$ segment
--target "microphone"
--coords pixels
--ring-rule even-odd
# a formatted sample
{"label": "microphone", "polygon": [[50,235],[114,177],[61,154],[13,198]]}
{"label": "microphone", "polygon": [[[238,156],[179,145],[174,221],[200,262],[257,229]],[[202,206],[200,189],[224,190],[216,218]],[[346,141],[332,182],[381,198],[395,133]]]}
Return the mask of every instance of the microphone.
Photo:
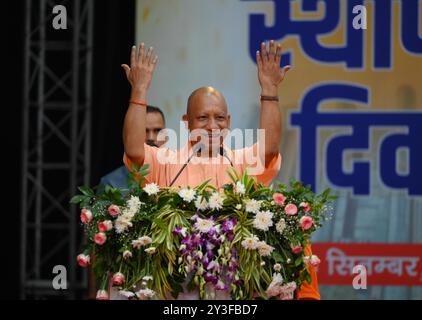
{"label": "microphone", "polygon": [[182,167],[177,174],[173,179],[170,184],[169,187],[171,187],[186,167],[194,155],[198,153],[200,150],[204,148],[204,145],[202,143],[198,143],[193,146],[193,151],[192,153]]}
{"label": "microphone", "polygon": [[221,156],[222,156],[229,160],[229,161],[231,165],[231,167],[235,167],[234,166],[231,160],[228,156],[226,152],[226,151],[223,146],[220,146],[219,152]]}

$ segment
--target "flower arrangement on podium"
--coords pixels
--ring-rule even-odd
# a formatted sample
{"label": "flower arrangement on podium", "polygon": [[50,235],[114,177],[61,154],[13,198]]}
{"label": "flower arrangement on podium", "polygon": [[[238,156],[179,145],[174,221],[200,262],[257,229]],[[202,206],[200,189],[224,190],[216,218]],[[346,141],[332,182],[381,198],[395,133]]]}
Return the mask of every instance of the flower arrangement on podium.
{"label": "flower arrangement on podium", "polygon": [[213,299],[217,290],[229,290],[233,299],[273,298],[292,299],[295,291],[305,281],[311,281],[306,264],[319,265],[319,259],[316,255],[306,256],[304,248],[310,244],[310,236],[327,219],[330,206],[334,198],[328,189],[317,195],[299,181],[291,180],[289,187],[279,182],[267,187],[257,182],[246,174],[240,176],[236,171],[228,172],[233,182],[218,190],[206,181],[194,188],[159,188],[155,183],[146,183],[147,165],[140,167],[134,166],[134,171],[130,173],[129,189],[118,189],[107,186],[100,191],[86,187],[80,187],[81,194],[72,197],[71,202],[81,206],[80,218],[86,234],[86,243],[84,251],[76,257],[81,268],[91,265],[100,285],[96,299],[109,299],[109,286],[115,286],[119,293],[131,299],[165,299],[172,295],[175,299],[181,291],[199,289],[200,299]]}

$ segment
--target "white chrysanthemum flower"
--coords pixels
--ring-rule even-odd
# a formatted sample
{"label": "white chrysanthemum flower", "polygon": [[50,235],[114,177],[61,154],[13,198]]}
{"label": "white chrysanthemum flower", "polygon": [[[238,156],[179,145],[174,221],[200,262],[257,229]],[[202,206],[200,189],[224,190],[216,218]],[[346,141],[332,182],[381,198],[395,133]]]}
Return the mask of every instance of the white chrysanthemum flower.
{"label": "white chrysanthemum flower", "polygon": [[242,206],[241,204],[237,204],[235,208],[238,210],[241,210]]}
{"label": "white chrysanthemum flower", "polygon": [[189,203],[194,200],[196,194],[195,190],[186,188],[179,190],[178,194],[183,200]]}
{"label": "white chrysanthemum flower", "polygon": [[133,211],[137,212],[142,204],[142,203],[139,198],[140,197],[134,196],[132,195],[130,199],[128,200],[127,201],[127,206],[128,206],[130,211]]}
{"label": "white chrysanthemum flower", "polygon": [[214,223],[213,221],[209,219],[205,219],[197,218],[195,225],[194,223],[194,228],[202,233],[206,233],[210,231],[214,225]]}
{"label": "white chrysanthemum flower", "polygon": [[241,244],[245,249],[249,250],[253,250],[257,249],[259,241],[259,239],[258,237],[253,235],[254,236],[250,237],[244,238],[246,239],[242,241]]}
{"label": "white chrysanthemum flower", "polygon": [[269,245],[263,241],[262,241],[258,243],[258,251],[261,257],[262,256],[267,256],[271,255],[271,253],[274,249],[275,248]]}
{"label": "white chrysanthemum flower", "polygon": [[245,201],[244,199],[245,208],[246,212],[255,213],[255,214],[259,212],[261,205],[262,201],[258,201],[254,199],[246,199]]}
{"label": "white chrysanthemum flower", "polygon": [[140,249],[140,247],[148,245],[152,243],[152,239],[150,237],[146,236],[142,236],[137,239],[132,241],[132,246],[137,249]]}
{"label": "white chrysanthemum flower", "polygon": [[150,183],[146,185],[145,186],[143,189],[149,196],[154,195],[158,193],[159,192],[159,188],[157,184],[153,183]]}
{"label": "white chrysanthemum flower", "polygon": [[156,248],[154,247],[150,247],[144,250],[146,253],[151,255],[155,253],[156,252]]}
{"label": "white chrysanthemum flower", "polygon": [[152,290],[148,288],[144,289],[142,289],[137,292],[136,293],[137,297],[141,300],[145,300],[153,298],[155,295],[155,291]]}
{"label": "white chrysanthemum flower", "polygon": [[239,181],[237,183],[236,181],[235,192],[235,193],[240,195],[244,195],[246,191],[245,185]]}
{"label": "white chrysanthemum flower", "polygon": [[273,225],[272,216],[273,218],[273,213],[269,211],[261,211],[257,213],[253,222],[254,227],[260,230],[264,231],[268,231],[269,227],[270,227]]}
{"label": "white chrysanthemum flower", "polygon": [[139,239],[135,239],[137,240],[132,240],[131,245],[132,243],[132,245],[135,249],[139,249],[143,246],[143,242]]}
{"label": "white chrysanthemum flower", "polygon": [[139,238],[139,242],[140,241],[142,246],[148,245],[152,243],[152,239],[148,236],[143,236]]}
{"label": "white chrysanthemum flower", "polygon": [[126,219],[132,219],[137,212],[138,212],[139,208],[140,207],[134,206],[130,207],[129,207],[125,209],[124,208],[123,214]]}
{"label": "white chrysanthemum flower", "polygon": [[128,228],[132,227],[133,225],[131,221],[131,217],[130,216],[122,215],[117,218],[114,224],[115,229],[118,234],[125,232]]}
{"label": "white chrysanthemum flower", "polygon": [[123,208],[121,215],[120,214],[119,218],[124,219],[131,220],[137,212],[139,208],[138,207],[137,205],[132,205],[134,206],[128,207]]}
{"label": "white chrysanthemum flower", "polygon": [[195,205],[198,210],[203,211],[207,209],[208,208],[208,204],[205,198],[199,195],[195,201]]}
{"label": "white chrysanthemum flower", "polygon": [[114,224],[117,233],[121,233],[125,232],[128,228],[132,227],[132,220],[142,203],[140,202],[138,197],[131,196],[133,197],[127,201],[129,207],[125,207],[122,211],[122,213],[116,220]]}
{"label": "white chrysanthemum flower", "polygon": [[281,264],[277,263],[273,265],[274,270],[277,272],[281,271]]}
{"label": "white chrysanthemum flower", "polygon": [[123,253],[123,257],[124,259],[128,259],[132,257],[132,252],[128,250],[125,250]]}
{"label": "white chrysanthemum flower", "polygon": [[119,292],[118,290],[119,294],[128,298],[134,297],[135,295],[135,293],[127,290],[119,290]]}
{"label": "white chrysanthemum flower", "polygon": [[283,283],[283,278],[281,274],[279,273],[274,273],[272,279],[272,284],[277,285],[275,284],[280,285]]}
{"label": "white chrysanthemum flower", "polygon": [[209,205],[210,209],[217,210],[222,209],[223,207],[224,200],[224,196],[221,194],[217,192],[214,192],[211,196],[209,200]]}
{"label": "white chrysanthemum flower", "polygon": [[142,280],[147,281],[152,281],[153,279],[153,277],[151,276],[144,276],[142,279]]}
{"label": "white chrysanthemum flower", "polygon": [[282,234],[286,227],[286,223],[284,219],[282,217],[277,223],[276,225],[276,229],[278,233]]}

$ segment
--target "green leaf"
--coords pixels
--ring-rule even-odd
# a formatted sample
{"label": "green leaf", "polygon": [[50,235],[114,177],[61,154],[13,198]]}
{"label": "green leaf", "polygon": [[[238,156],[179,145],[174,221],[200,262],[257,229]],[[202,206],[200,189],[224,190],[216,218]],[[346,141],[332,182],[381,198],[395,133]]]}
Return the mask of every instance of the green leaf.
{"label": "green leaf", "polygon": [[86,196],[80,195],[75,195],[77,196],[73,196],[70,201],[70,203],[75,204],[77,204],[83,201],[84,199],[85,201]]}
{"label": "green leaf", "polygon": [[197,191],[198,192],[202,192],[204,189],[208,184],[211,180],[212,179],[209,179],[207,180],[203,183],[195,188]]}
{"label": "green leaf", "polygon": [[81,186],[77,188],[83,193],[83,194],[87,196],[92,197],[95,195],[93,190],[90,188],[85,186]]}
{"label": "green leaf", "polygon": [[300,256],[296,258],[294,265],[297,267],[301,264],[303,263],[303,258],[304,257]]}
{"label": "green leaf", "polygon": [[153,224],[156,224],[159,228],[164,230],[166,229],[166,225],[163,223],[162,219],[156,218],[153,219]]}
{"label": "green leaf", "polygon": [[312,283],[312,279],[310,273],[306,270],[305,269],[304,274],[305,280],[310,284]]}
{"label": "green leaf", "polygon": [[132,168],[134,172],[137,172],[139,169],[138,165],[134,162],[132,162]]}
{"label": "green leaf", "polygon": [[[235,176],[228,170],[227,169],[227,173],[234,184],[235,183],[239,180],[238,179],[237,174],[235,179]],[[235,171],[234,173],[236,174]]]}
{"label": "green leaf", "polygon": [[161,229],[161,230],[156,236],[155,235],[153,239],[154,243],[160,244],[164,242],[166,238],[166,231],[164,229]]}

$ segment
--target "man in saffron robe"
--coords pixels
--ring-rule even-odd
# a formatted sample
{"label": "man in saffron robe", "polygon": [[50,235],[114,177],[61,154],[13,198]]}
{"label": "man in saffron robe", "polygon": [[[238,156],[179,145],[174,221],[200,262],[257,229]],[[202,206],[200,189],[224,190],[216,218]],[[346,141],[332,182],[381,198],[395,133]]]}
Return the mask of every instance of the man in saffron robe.
{"label": "man in saffron robe", "polygon": [[[278,96],[279,87],[290,67],[280,68],[281,46],[270,41],[268,51],[266,44],[262,43],[261,50],[256,52],[258,78],[261,89],[261,104],[259,120],[259,128],[264,130],[265,138],[260,137],[254,145],[242,149],[232,150],[223,145],[224,134],[230,127],[230,116],[224,96],[213,87],[202,87],[193,91],[188,100],[186,113],[183,118],[191,135],[187,145],[176,151],[148,146],[145,142],[145,127],[147,96],[154,70],[158,61],[152,47],[145,51],[143,43],[137,51],[134,46],[131,51],[130,65],[122,64],[132,88],[129,106],[124,121],[123,140],[125,149],[123,160],[128,169],[132,171],[132,164],[148,164],[150,172],[146,177],[149,183],[157,183],[160,187],[175,186],[189,186],[194,187],[209,179],[211,184],[218,187],[231,182],[226,170],[233,167],[242,175],[246,169],[261,183],[268,184],[279,172],[281,165],[280,145],[282,128],[281,114]],[[303,284],[296,292],[296,299],[320,299],[314,267],[309,266],[312,282]],[[310,248],[306,248],[306,254],[311,255]],[[193,298],[187,295],[181,298]]]}

